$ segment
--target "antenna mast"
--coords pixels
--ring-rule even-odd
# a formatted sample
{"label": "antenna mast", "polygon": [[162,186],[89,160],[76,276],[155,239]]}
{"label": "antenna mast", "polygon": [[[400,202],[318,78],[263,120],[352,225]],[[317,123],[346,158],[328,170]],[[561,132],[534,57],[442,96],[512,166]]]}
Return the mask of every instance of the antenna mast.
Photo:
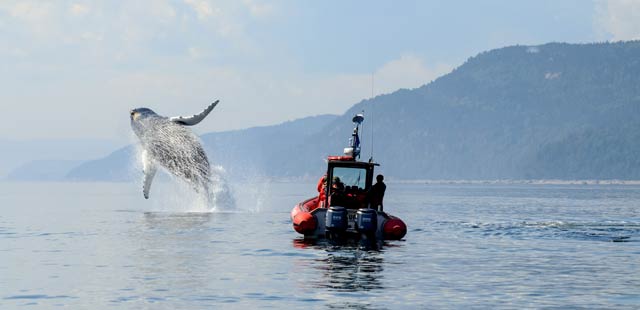
{"label": "antenna mast", "polygon": [[373,151],[374,145],[373,140],[374,142],[373,136],[374,138],[373,129],[373,120],[372,122],[373,116],[373,108],[374,88],[374,72],[372,72],[371,75],[371,95],[370,100],[371,110],[369,118],[370,118],[371,126],[371,135],[370,133],[371,139],[371,145],[369,162],[373,162]]}

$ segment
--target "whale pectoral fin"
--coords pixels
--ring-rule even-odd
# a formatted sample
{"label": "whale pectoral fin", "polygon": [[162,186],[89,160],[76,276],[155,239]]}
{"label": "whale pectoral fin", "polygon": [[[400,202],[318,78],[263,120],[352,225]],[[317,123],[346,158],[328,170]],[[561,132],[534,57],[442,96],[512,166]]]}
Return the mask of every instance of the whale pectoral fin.
{"label": "whale pectoral fin", "polygon": [[169,120],[176,123],[187,126],[192,126],[197,124],[203,120],[213,109],[219,102],[219,100],[217,100],[211,104],[204,110],[201,113],[193,115],[188,117],[178,116],[174,117],[170,117]]}
{"label": "whale pectoral fin", "polygon": [[146,200],[149,198],[149,193],[152,181],[154,177],[157,170],[155,166],[145,171],[143,189],[143,194]]}
{"label": "whale pectoral fin", "polygon": [[143,188],[143,194],[146,200],[149,198],[149,192],[152,182],[157,170],[157,168],[153,162],[150,158],[146,150],[142,152],[142,162],[144,175]]}

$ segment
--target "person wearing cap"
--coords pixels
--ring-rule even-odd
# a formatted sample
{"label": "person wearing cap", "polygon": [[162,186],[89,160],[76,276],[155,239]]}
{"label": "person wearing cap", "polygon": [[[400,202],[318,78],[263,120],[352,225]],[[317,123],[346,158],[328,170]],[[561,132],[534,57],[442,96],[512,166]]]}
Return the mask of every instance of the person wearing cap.
{"label": "person wearing cap", "polygon": [[339,177],[335,176],[334,176],[332,180],[332,192],[338,191],[340,192],[344,191],[344,185],[341,181]]}

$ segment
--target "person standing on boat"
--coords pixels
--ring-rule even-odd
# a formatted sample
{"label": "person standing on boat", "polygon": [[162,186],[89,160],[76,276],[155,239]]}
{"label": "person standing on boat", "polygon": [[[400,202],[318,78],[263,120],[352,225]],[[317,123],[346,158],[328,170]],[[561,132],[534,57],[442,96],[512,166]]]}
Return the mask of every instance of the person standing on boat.
{"label": "person standing on boat", "polygon": [[317,207],[319,208],[324,206],[324,202],[326,197],[326,186],[327,184],[326,179],[327,175],[325,173],[319,180],[317,186],[317,190],[319,193],[318,198],[318,202]]}
{"label": "person standing on boat", "polygon": [[376,176],[376,182],[369,191],[367,197],[369,203],[369,207],[376,210],[381,211],[383,210],[383,199],[386,188],[386,186],[383,181],[384,177],[380,174]]}

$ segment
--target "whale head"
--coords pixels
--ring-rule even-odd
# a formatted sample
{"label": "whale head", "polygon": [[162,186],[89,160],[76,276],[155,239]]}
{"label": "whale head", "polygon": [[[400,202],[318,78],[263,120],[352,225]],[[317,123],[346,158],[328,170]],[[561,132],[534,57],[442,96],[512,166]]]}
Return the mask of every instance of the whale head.
{"label": "whale head", "polygon": [[130,120],[131,126],[134,131],[138,137],[142,139],[146,132],[153,124],[155,120],[162,118],[152,110],[147,108],[138,108],[130,110]]}
{"label": "whale head", "polygon": [[132,109],[130,112],[130,118],[132,122],[138,121],[144,118],[146,118],[150,116],[157,116],[157,114],[152,110],[148,108],[135,108],[137,109]]}

